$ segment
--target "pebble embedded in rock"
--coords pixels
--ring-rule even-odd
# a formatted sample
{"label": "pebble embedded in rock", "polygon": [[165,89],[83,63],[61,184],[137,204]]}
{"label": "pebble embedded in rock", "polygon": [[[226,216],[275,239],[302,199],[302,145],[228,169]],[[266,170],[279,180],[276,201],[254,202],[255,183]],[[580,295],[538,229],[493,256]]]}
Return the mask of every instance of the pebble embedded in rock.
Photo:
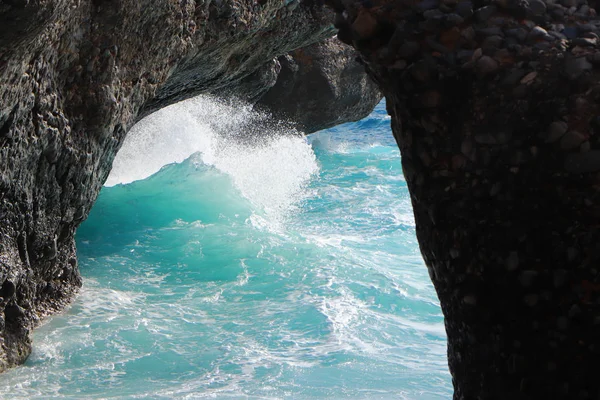
{"label": "pebble embedded in rock", "polygon": [[562,32],[568,39],[573,39],[578,37],[579,35],[579,29],[576,27],[565,27]]}
{"label": "pebble embedded in rock", "polygon": [[556,121],[551,123],[548,130],[548,134],[546,138],[546,143],[552,143],[556,141],[562,137],[567,131],[568,127],[566,123],[562,121]]}
{"label": "pebble embedded in rock", "polygon": [[553,276],[553,281],[554,287],[558,288],[562,286],[566,283],[566,278],[568,274],[566,270],[562,269],[559,269],[554,271]]}
{"label": "pebble embedded in rock", "polygon": [[477,68],[480,73],[484,75],[488,75],[493,73],[496,72],[499,66],[497,62],[492,58],[488,56],[483,56],[478,60],[477,61]]}
{"label": "pebble embedded in rock", "polygon": [[571,57],[566,59],[565,66],[565,72],[569,80],[574,80],[581,76],[584,72],[593,68],[592,64],[589,62],[585,56],[581,57]]}
{"label": "pebble embedded in rock", "polygon": [[523,270],[519,276],[519,280],[522,286],[527,287],[531,286],[535,278],[539,275],[537,271],[529,270],[525,270],[524,272]]}
{"label": "pebble embedded in rock", "polygon": [[536,71],[532,71],[534,72],[531,72],[522,78],[520,81],[521,84],[528,84],[534,81],[537,76],[537,72]]}
{"label": "pebble embedded in rock", "polygon": [[497,7],[493,5],[489,5],[491,6],[485,6],[475,11],[474,15],[476,19],[480,22],[484,22],[490,18],[497,10]]}
{"label": "pebble embedded in rock", "polygon": [[591,149],[591,144],[589,140],[584,142],[583,142],[580,147],[580,152],[583,153],[589,152]]}
{"label": "pebble embedded in rock", "polygon": [[528,294],[523,299],[525,303],[526,304],[530,307],[534,307],[538,302],[538,296],[535,294]]}
{"label": "pebble embedded in rock", "polygon": [[409,58],[413,56],[419,52],[420,48],[419,44],[416,42],[412,41],[408,41],[408,42],[403,43],[397,53],[400,58]]}
{"label": "pebble embedded in rock", "polygon": [[472,15],[473,15],[472,3],[470,1],[467,1],[463,2],[459,2],[455,9],[455,12],[464,18],[468,18]]}
{"label": "pebble embedded in rock", "polygon": [[548,35],[548,32],[544,29],[538,26],[535,26],[529,33],[528,37],[531,39],[532,38],[540,38],[544,37]]}
{"label": "pebble embedded in rock", "polygon": [[459,25],[464,22],[464,18],[459,15],[455,13],[452,13],[447,15],[445,20],[446,24],[448,27],[452,27],[458,25]]}
{"label": "pebble embedded in rock", "polygon": [[596,47],[597,43],[597,39],[589,38],[574,38],[571,43],[574,45],[586,47]]}
{"label": "pebble embedded in rock", "polygon": [[560,145],[561,149],[567,151],[572,150],[580,146],[586,139],[584,135],[577,131],[569,131],[560,139]]}
{"label": "pebble embedded in rock", "polygon": [[530,0],[528,8],[530,12],[534,15],[540,15],[545,14],[547,9],[546,5],[543,1],[539,0]]}
{"label": "pebble embedded in rock", "polygon": [[515,28],[513,29],[507,29],[505,32],[507,36],[516,38],[519,42],[523,42],[526,40],[528,33],[525,29],[521,28]]}
{"label": "pebble embedded in rock", "polygon": [[558,328],[558,329],[563,330],[563,331],[568,329],[569,323],[568,318],[564,317],[560,317],[558,318],[557,319],[556,324]]}
{"label": "pebble embedded in rock", "polygon": [[432,9],[437,8],[439,4],[439,0],[425,0],[421,2],[415,7],[423,12]]}
{"label": "pebble embedded in rock", "polygon": [[377,29],[377,22],[374,16],[369,12],[365,10],[361,10],[352,25],[353,30],[359,37],[364,39],[372,37],[375,33]]}
{"label": "pebble embedded in rock", "polygon": [[438,106],[441,100],[441,96],[439,92],[431,90],[423,93],[420,96],[420,101],[423,107],[428,108],[434,108]]}
{"label": "pebble embedded in rock", "polygon": [[519,257],[517,252],[515,251],[511,251],[505,262],[505,267],[506,265],[507,270],[512,271],[516,270],[518,268],[519,264]]}

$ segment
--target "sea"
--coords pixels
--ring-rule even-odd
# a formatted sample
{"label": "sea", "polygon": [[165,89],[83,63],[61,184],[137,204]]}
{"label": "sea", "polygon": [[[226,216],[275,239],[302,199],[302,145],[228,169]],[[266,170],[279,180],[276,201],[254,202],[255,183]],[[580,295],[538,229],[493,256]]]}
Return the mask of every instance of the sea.
{"label": "sea", "polygon": [[25,364],[0,375],[0,399],[451,399],[452,385],[446,358],[446,339],[441,308],[419,251],[411,203],[384,101],[366,118],[306,136],[284,123],[241,103],[200,96],[166,108],[142,120],[131,131],[116,158],[111,173],[90,214],[75,234],[84,286],[70,308],[48,319],[33,334],[33,352]]}

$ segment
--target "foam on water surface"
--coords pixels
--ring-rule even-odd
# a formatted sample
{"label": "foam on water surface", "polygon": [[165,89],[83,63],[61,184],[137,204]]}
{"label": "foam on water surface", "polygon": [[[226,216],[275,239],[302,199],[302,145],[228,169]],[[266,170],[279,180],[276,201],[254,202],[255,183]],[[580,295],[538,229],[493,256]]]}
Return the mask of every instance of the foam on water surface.
{"label": "foam on water surface", "polygon": [[[269,125],[266,117],[245,108],[204,98],[189,101],[156,113],[135,128],[115,161],[115,167],[90,216],[76,234],[84,288],[71,308],[49,320],[34,333],[34,351],[27,363],[0,376],[0,398],[28,399],[65,398],[149,398],[153,399],[238,398],[279,398],[450,399],[451,385],[447,370],[444,327],[437,299],[418,251],[409,197],[383,103],[369,118],[303,138],[281,125]],[[250,126],[259,126],[267,132],[252,132]]]}

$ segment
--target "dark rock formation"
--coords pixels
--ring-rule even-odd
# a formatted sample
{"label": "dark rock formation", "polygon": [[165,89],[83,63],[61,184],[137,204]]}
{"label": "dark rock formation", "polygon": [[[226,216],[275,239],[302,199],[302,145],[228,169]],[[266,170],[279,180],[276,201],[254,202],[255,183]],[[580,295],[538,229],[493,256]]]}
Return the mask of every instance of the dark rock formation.
{"label": "dark rock formation", "polygon": [[347,121],[357,121],[367,116],[383,96],[373,81],[363,73],[365,67],[356,61],[357,55],[355,50],[333,38],[332,39],[299,49],[279,58],[281,69],[276,84],[258,100],[257,106],[265,108],[279,118],[291,121],[299,130],[309,133],[328,128]]}
{"label": "dark rock formation", "polygon": [[[422,252],[441,301],[446,320],[449,359],[457,399],[598,398],[600,387],[596,372],[600,351],[600,147],[599,18],[586,0],[330,0],[341,40],[358,48],[368,71],[384,92],[412,198]],[[326,12],[311,3],[242,0],[238,2],[150,1],[13,1],[0,3],[0,294],[1,370],[24,359],[29,351],[28,331],[40,317],[65,305],[79,284],[72,232],[88,213],[127,130],[139,116],[192,95],[253,83],[243,79],[262,66],[265,83],[274,81],[265,62],[330,35]],[[261,93],[251,85],[249,99]]]}
{"label": "dark rock formation", "polygon": [[385,95],[395,137],[402,152],[403,168],[411,194],[421,250],[443,307],[448,338],[448,355],[457,399],[597,399],[600,393],[597,365],[600,355],[600,87],[599,51],[600,19],[585,0],[474,1],[462,0],[332,0],[340,38],[358,48],[370,74],[380,85]]}
{"label": "dark rock formation", "polygon": [[113,159],[129,129],[137,119],[161,107],[200,93],[232,90],[245,85],[249,98],[256,97],[275,81],[274,74],[269,78],[269,63],[280,55],[331,36],[333,32],[331,12],[309,1],[280,0],[253,1],[80,0],[14,1],[0,2],[0,355],[0,371],[23,361],[31,351],[29,331],[44,316],[64,307],[80,285],[73,235],[76,228],[87,215],[110,169]]}

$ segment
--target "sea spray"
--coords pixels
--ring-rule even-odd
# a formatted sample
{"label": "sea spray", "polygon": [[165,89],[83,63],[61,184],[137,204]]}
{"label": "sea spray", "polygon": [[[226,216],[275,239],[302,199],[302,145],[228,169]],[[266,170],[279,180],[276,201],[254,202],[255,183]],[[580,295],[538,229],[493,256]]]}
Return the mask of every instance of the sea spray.
{"label": "sea spray", "polygon": [[[283,122],[273,120],[269,114],[253,111],[249,105],[232,101],[224,101],[207,95],[178,103],[156,112],[143,120],[131,130],[115,160],[105,186],[124,184],[149,177],[169,163],[179,163],[198,152],[193,162],[212,166],[231,177],[235,185],[256,208],[268,215],[272,226],[282,218],[296,204],[304,197],[303,191],[311,177],[319,170],[314,153],[302,134]],[[266,221],[256,214],[252,220],[260,224]]]}

